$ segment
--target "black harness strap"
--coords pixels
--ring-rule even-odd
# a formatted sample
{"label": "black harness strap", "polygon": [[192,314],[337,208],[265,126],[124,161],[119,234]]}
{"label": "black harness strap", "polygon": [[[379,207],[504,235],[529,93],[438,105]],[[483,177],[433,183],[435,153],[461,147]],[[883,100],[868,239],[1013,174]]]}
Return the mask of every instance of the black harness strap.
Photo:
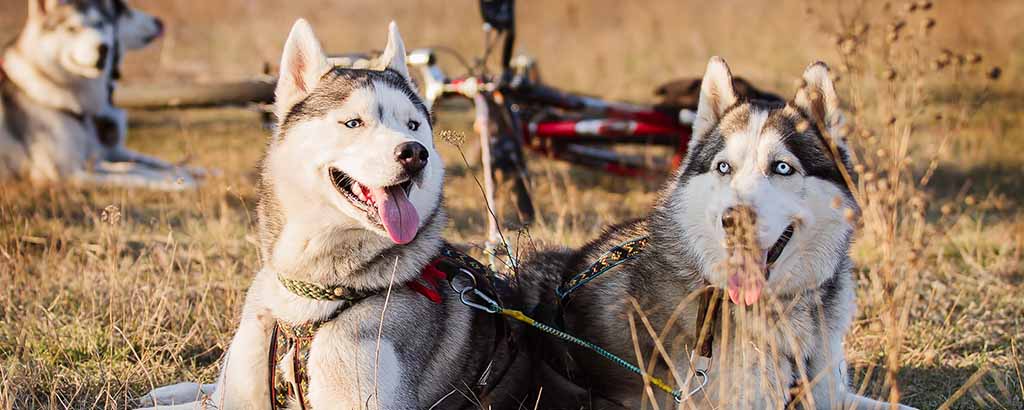
{"label": "black harness strap", "polygon": [[[274,410],[286,408],[293,398],[303,410],[310,410],[310,404],[306,395],[309,385],[306,363],[309,357],[309,349],[317,332],[321,327],[337,318],[340,314],[360,301],[380,293],[383,289],[371,291],[357,291],[338,286],[326,286],[280,277],[279,281],[291,292],[300,296],[320,300],[345,300],[331,315],[323,319],[296,325],[276,321],[272,331],[268,356],[268,379],[270,408]],[[503,295],[494,284],[503,280],[477,261],[446,243],[437,258],[424,268],[424,272],[434,269],[439,270],[450,283],[460,274],[468,274],[480,290],[497,299]],[[490,393],[493,387],[506,374],[518,353],[515,341],[511,336],[507,320],[502,316],[494,316],[494,345],[488,357],[496,357],[503,346],[508,348],[508,361],[495,371],[493,360],[484,361],[477,372],[480,376],[472,393],[476,397],[482,399]],[[293,351],[291,366],[294,381],[289,383],[281,370],[285,356],[289,351]]]}

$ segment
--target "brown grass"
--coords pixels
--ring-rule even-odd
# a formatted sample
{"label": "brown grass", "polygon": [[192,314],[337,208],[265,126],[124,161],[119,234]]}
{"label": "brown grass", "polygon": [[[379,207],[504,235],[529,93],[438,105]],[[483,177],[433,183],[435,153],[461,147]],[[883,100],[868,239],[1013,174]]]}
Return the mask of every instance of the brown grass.
{"label": "brown grass", "polygon": [[[710,54],[726,56],[735,73],[790,96],[799,73],[810,60],[826,60],[842,78],[837,84],[849,112],[851,143],[857,148],[862,216],[853,254],[858,265],[860,311],[846,344],[855,386],[871,396],[894,397],[921,408],[1024,408],[1024,385],[1020,373],[1024,335],[1024,211],[1024,123],[1021,119],[1024,4],[1017,2],[936,2],[930,10],[908,11],[907,2],[864,1],[841,6],[791,1],[758,3],[673,1],[625,3],[605,1],[519,2],[520,49],[538,57],[546,82],[614,98],[648,100],[655,84],[679,75],[699,76]],[[257,265],[254,223],[254,166],[266,137],[254,112],[239,110],[133,113],[130,144],[143,151],[223,171],[198,191],[178,194],[5,185],[0,187],[0,408],[124,408],[150,387],[183,380],[212,381],[234,327],[246,287]],[[381,48],[387,19],[396,18],[411,46],[446,44],[473,56],[482,42],[475,2],[297,1],[158,1],[132,2],[169,20],[169,35],[157,45],[128,57],[127,81],[220,80],[256,74],[265,61],[275,62],[293,18],[308,16],[330,52]],[[534,238],[576,245],[596,235],[603,225],[644,214],[661,182],[612,178],[536,158],[531,164],[541,219],[531,232]],[[486,221],[478,188],[454,149],[441,143],[448,166],[447,204],[453,217],[448,236],[459,241],[482,243]],[[20,0],[4,0],[0,15],[0,39],[15,33],[25,7]],[[469,131],[469,115],[444,112],[438,127]],[[998,81],[985,78],[993,65],[1003,69]],[[889,24],[905,21],[893,42]],[[939,70],[945,48],[952,54]],[[937,22],[925,35],[927,18]]]}

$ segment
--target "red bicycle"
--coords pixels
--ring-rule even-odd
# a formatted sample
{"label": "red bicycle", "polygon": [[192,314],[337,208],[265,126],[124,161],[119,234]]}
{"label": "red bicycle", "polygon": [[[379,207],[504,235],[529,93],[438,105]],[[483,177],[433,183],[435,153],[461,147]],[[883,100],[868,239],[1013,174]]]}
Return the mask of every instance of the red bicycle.
{"label": "red bicycle", "polygon": [[[432,106],[445,99],[456,97],[473,100],[476,112],[475,129],[479,134],[485,193],[488,204],[488,246],[493,250],[500,240],[494,208],[496,179],[510,179],[512,198],[522,224],[529,224],[535,216],[524,152],[534,152],[552,158],[622,176],[660,176],[679,166],[689,142],[694,111],[684,109],[613,102],[562,91],[542,83],[534,60],[525,56],[511,56],[515,41],[514,0],[480,0],[486,40],[485,52],[474,67],[455,51],[447,48],[425,48],[412,51],[408,59],[410,66],[417,70],[427,104]],[[614,150],[624,144],[666,146],[675,151],[670,161],[655,160]],[[454,78],[447,76],[438,64],[440,53],[452,54],[466,69],[466,74]],[[499,71],[493,75],[487,68],[487,61],[500,39],[502,46]]]}

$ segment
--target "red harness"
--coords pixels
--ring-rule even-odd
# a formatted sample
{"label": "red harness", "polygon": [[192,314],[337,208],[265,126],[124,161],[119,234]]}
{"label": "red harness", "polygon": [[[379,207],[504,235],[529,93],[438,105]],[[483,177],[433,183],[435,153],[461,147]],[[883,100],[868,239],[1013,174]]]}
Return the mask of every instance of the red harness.
{"label": "red harness", "polygon": [[439,258],[434,260],[423,269],[420,277],[408,283],[409,288],[419,293],[434,303],[439,305],[442,301],[438,286],[438,281],[447,278],[447,275],[439,269],[437,265],[443,260]]}
{"label": "red harness", "polygon": [[[306,363],[313,338],[320,327],[333,319],[354,303],[379,292],[361,293],[356,292],[337,310],[328,317],[317,321],[294,325],[276,321],[270,336],[270,348],[268,354],[268,373],[269,401],[272,409],[286,409],[294,399],[302,410],[309,410],[308,398],[305,393],[308,389],[308,375],[306,371]],[[446,244],[441,250],[441,254],[422,269],[420,276],[407,283],[408,287],[436,304],[442,304],[443,281],[451,280],[452,272],[464,272],[474,276],[473,282],[485,285],[481,290],[496,292],[488,269],[477,261]],[[484,362],[478,372],[481,376],[474,387],[473,396],[478,397],[489,397],[492,385],[500,381],[516,356],[517,350],[508,333],[507,324],[503,318],[495,316],[494,345],[491,357],[508,357],[506,365],[493,372],[489,371],[494,360]],[[315,292],[303,287],[311,284],[303,283],[298,285],[300,293],[285,285],[289,290],[298,295],[317,299],[331,288],[315,287]],[[282,372],[284,367],[290,367],[294,381],[287,381]],[[501,356],[497,354],[500,348],[506,348],[507,352]],[[288,360],[288,351],[293,352]]]}

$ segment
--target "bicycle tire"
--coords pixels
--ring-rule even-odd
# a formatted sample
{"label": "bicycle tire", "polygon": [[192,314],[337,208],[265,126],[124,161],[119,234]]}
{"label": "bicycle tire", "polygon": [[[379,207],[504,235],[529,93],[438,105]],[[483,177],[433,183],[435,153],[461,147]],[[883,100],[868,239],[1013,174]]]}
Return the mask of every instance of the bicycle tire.
{"label": "bicycle tire", "polygon": [[508,103],[500,103],[489,98],[491,120],[497,124],[497,132],[493,134],[491,139],[492,167],[496,183],[503,186],[511,183],[511,199],[521,226],[528,226],[532,224],[536,216],[536,212],[530,191],[530,181],[519,126]]}

